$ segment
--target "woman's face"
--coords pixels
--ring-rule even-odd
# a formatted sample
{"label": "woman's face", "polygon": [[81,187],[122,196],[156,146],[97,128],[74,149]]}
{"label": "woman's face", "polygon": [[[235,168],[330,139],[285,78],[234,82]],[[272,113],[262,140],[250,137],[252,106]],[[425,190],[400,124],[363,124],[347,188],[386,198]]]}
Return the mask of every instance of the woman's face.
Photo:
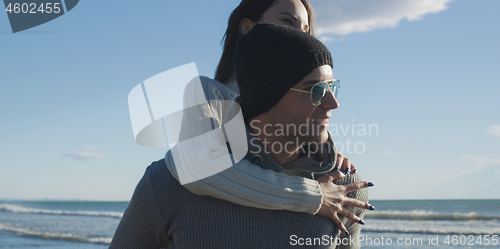
{"label": "woman's face", "polygon": [[253,22],[247,18],[244,18],[240,24],[240,28],[244,34],[253,28],[254,25],[261,23],[268,23],[292,27],[305,32],[309,32],[308,14],[306,9],[300,0],[285,0],[275,4],[266,11],[258,22]]}

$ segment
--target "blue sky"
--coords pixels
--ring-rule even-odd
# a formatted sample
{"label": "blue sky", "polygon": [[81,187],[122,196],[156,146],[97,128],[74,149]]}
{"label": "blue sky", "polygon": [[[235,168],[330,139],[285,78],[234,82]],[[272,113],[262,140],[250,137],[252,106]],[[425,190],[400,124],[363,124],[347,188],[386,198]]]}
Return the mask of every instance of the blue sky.
{"label": "blue sky", "polygon": [[[340,134],[333,139],[344,146],[343,153],[353,161],[363,178],[376,183],[370,194],[372,199],[444,199],[499,198],[498,183],[500,176],[500,72],[497,68],[500,61],[500,16],[496,13],[500,6],[500,2],[493,0],[473,1],[421,0],[347,1],[317,0],[312,4],[317,10],[319,36],[331,51],[334,59],[334,77],[342,80],[339,96],[340,108],[332,112],[331,124],[336,124]],[[229,13],[239,4],[238,0],[218,1],[123,1],[118,5],[104,1],[81,1],[73,10],[53,21],[12,35],[6,12],[0,12],[0,112],[2,137],[0,141],[0,198],[23,199],[43,199],[128,200],[147,165],[163,157],[165,149],[143,147],[135,143],[128,112],[127,95],[133,87],[156,74],[195,61],[201,75],[212,77],[221,53],[220,42],[225,30]],[[369,136],[358,136],[359,127],[371,125],[379,128]],[[350,153],[346,146],[351,141]]]}

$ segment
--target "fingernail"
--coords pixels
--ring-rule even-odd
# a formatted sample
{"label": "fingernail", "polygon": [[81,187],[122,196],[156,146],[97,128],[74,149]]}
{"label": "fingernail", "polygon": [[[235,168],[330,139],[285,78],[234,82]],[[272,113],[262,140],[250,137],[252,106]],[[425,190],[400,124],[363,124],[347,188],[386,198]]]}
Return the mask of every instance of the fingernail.
{"label": "fingernail", "polygon": [[369,187],[373,187],[374,185],[374,183],[370,182],[368,184]]}
{"label": "fingernail", "polygon": [[354,168],[353,173],[356,173],[357,169],[355,169]]}
{"label": "fingernail", "polygon": [[346,230],[345,235],[349,236],[350,235],[348,231],[347,232]]}
{"label": "fingernail", "polygon": [[362,220],[361,220],[358,222],[362,225],[365,225],[365,222]]}
{"label": "fingernail", "polygon": [[347,168],[345,172],[346,176],[349,172],[349,168]]}
{"label": "fingernail", "polygon": [[338,166],[335,166],[333,170],[333,171],[337,171],[339,169]]}
{"label": "fingernail", "polygon": [[369,209],[371,210],[375,210],[375,207],[371,205],[370,205]]}

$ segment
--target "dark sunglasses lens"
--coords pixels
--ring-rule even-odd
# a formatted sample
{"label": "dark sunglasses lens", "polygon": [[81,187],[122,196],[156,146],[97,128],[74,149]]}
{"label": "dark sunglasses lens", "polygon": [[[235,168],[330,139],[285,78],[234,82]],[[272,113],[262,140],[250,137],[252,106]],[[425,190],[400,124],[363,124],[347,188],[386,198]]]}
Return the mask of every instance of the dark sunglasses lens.
{"label": "dark sunglasses lens", "polygon": [[325,82],[320,82],[316,84],[311,88],[311,100],[313,105],[316,106],[320,105],[324,100],[327,94],[328,90],[328,84]]}

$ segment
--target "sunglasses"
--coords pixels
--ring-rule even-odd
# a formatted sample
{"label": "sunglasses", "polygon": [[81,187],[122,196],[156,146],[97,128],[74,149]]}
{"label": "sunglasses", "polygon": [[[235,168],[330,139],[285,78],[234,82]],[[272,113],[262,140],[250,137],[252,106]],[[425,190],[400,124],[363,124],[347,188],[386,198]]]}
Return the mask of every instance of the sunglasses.
{"label": "sunglasses", "polygon": [[340,80],[336,79],[332,79],[334,80],[330,80],[319,82],[312,86],[311,90],[309,91],[302,90],[298,89],[290,88],[290,90],[292,90],[305,93],[309,93],[311,101],[314,106],[318,106],[322,104],[322,103],[326,97],[329,90],[333,93],[334,97],[337,98],[338,90],[340,87]]}

